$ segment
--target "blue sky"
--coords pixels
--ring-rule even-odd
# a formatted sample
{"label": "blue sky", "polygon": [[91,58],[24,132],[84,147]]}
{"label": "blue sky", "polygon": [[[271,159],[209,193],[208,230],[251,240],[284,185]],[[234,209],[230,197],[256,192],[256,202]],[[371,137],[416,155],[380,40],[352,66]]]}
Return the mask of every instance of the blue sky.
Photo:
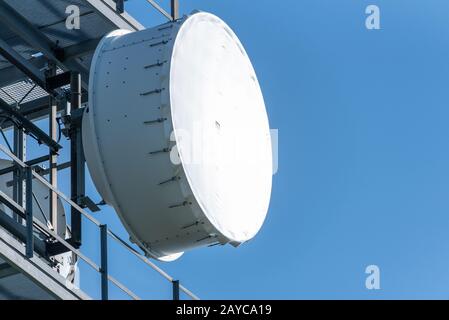
{"label": "blue sky", "polygon": [[[442,0],[419,0],[371,1],[353,0],[249,1],[227,0],[199,1],[181,1],[183,14],[195,9],[212,12],[223,18],[239,35],[254,63],[264,94],[272,128],[280,129],[279,171],[274,180],[271,204],[267,221],[260,233],[252,242],[238,249],[229,247],[200,250],[188,253],[179,261],[169,265],[169,269],[203,298],[449,298],[449,53],[449,2]],[[365,266],[377,264],[381,271],[381,291],[370,291],[365,288]],[[366,30],[365,25],[365,7],[370,4],[379,5],[381,12],[381,30]],[[149,27],[153,24],[142,1],[132,0],[128,3],[130,12]]]}
{"label": "blue sky", "polygon": [[[346,298],[376,299],[385,298],[449,298],[449,18],[449,2],[445,0],[286,0],[282,1],[202,0],[181,1],[182,14],[197,9],[211,12],[223,18],[237,33],[251,57],[264,93],[271,127],[279,129],[279,171],[274,178],[271,205],[265,225],[255,239],[239,248],[217,247],[188,252],[180,260],[162,266],[203,299],[271,298],[275,299]],[[169,285],[121,250],[111,257],[111,272],[145,298],[170,298]],[[144,0],[128,0],[126,9],[147,27],[163,22]],[[381,12],[381,30],[366,30],[365,25],[365,7],[370,4],[379,5]],[[372,264],[378,265],[381,272],[381,290],[365,289],[365,267]],[[107,209],[95,216],[126,237],[112,210]],[[98,279],[82,265],[82,286],[94,296]],[[82,250],[95,256],[98,247],[94,244],[98,236],[94,228],[85,226],[85,235],[91,244]],[[93,186],[89,181],[88,194],[98,201]],[[113,297],[123,297],[114,292]]]}

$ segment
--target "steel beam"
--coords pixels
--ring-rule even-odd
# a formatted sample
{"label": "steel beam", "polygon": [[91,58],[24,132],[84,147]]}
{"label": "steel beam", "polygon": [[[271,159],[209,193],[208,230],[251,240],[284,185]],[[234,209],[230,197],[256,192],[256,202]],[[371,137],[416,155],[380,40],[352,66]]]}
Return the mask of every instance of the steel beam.
{"label": "steel beam", "polygon": [[0,280],[20,273],[19,271],[10,265],[6,263],[1,263],[0,266]]}
{"label": "steel beam", "polygon": [[125,10],[124,7],[124,0],[114,0],[116,3],[116,10],[119,14],[123,14]]}
{"label": "steel beam", "polygon": [[6,25],[23,39],[29,44],[41,52],[49,59],[56,61],[59,61],[55,54],[55,51],[58,47],[50,40],[38,29],[4,1],[5,0],[0,0],[0,21]]}
{"label": "steel beam", "polygon": [[[81,75],[73,71],[70,88],[71,92],[70,116],[71,120],[70,126],[71,166],[71,200],[80,206],[80,198],[84,197],[85,189],[85,163],[82,145],[81,130],[81,120],[82,110],[80,110],[81,104]],[[71,209],[71,215],[72,237],[74,243],[78,246],[80,246],[82,242],[81,232],[82,228],[81,218],[81,214],[77,209],[72,206]]]}
{"label": "steel beam", "polygon": [[[34,26],[3,0],[0,0],[0,21],[16,32],[18,36],[24,40],[38,51],[40,51],[46,58],[57,62],[60,67],[66,70],[70,69],[79,71],[82,75],[83,79],[83,88],[88,89],[87,83],[88,81],[88,70],[75,59],[94,51],[101,38],[87,40],[83,42],[64,48],[59,47],[46,36],[38,28]],[[114,1],[112,0],[85,0],[94,10],[98,14],[110,22],[114,29],[119,28],[127,29],[135,31],[144,29],[144,27],[127,13],[117,14]],[[8,79],[16,79],[13,77],[8,77]],[[2,79],[0,76],[0,85]]]}
{"label": "steel beam", "polygon": [[[40,167],[36,167],[38,168],[35,168],[36,173],[37,173],[42,176],[48,175],[50,173],[50,169],[43,169]],[[65,162],[57,165],[57,167],[56,167],[58,171],[66,169],[71,167],[71,162],[69,161],[70,162]]]}
{"label": "steel beam", "polygon": [[[4,68],[0,70],[0,87],[2,87],[13,84],[28,78],[26,74],[19,69],[15,65],[11,65],[11,66]],[[42,56],[34,58],[27,60],[29,64],[33,65],[35,68],[39,70],[45,66],[47,60]]]}
{"label": "steel beam", "polygon": [[[49,157],[47,156],[44,156],[40,157],[27,161],[23,162],[28,166],[33,166],[35,165],[49,160]],[[17,167],[18,166],[14,165],[0,170],[0,176],[14,171]]]}
{"label": "steel beam", "polygon": [[172,283],[172,288],[173,300],[177,301],[180,300],[180,285],[179,280],[173,280]]}
{"label": "steel beam", "polygon": [[83,89],[86,91],[88,90],[89,71],[86,71],[82,64],[76,59],[69,59],[64,62],[67,67],[70,71],[74,71],[79,72],[82,78],[81,84]]}
{"label": "steel beam", "polygon": [[[43,176],[48,175],[50,173],[50,169],[44,169],[40,166],[36,166],[32,169],[41,176]],[[70,162],[65,162],[57,165],[56,168],[59,171],[66,169],[71,167],[71,162],[69,161]],[[0,175],[4,174],[13,170],[14,167],[11,167],[0,170]],[[40,158],[38,158],[38,159],[25,162],[25,164],[30,165],[28,166],[33,166],[32,162],[40,160]],[[7,181],[5,186],[9,187],[13,186],[13,181]],[[95,210],[92,210],[88,204],[87,206],[91,211],[95,212]],[[82,201],[85,201],[85,196],[83,199],[82,197]],[[45,161],[49,160],[47,158]],[[48,156],[43,156],[46,157]]]}
{"label": "steel beam", "polygon": [[[30,120],[34,120],[38,118],[48,114],[48,96],[44,96],[46,97],[39,98],[35,100],[20,104],[20,111],[22,115],[26,117]],[[58,111],[62,111],[64,108],[60,105]]]}
{"label": "steel beam", "polygon": [[[22,174],[22,168],[18,166],[15,166],[15,170],[13,172],[13,200],[23,206],[24,204],[24,182]],[[26,138],[22,129],[23,128],[14,127],[13,138],[14,139],[13,150],[16,157],[22,161],[24,161],[26,156]],[[19,222],[22,222],[22,218],[14,213],[14,219]]]}
{"label": "steel beam", "polygon": [[26,258],[32,258],[34,254],[35,243],[34,239],[33,228],[34,223],[33,222],[33,202],[32,179],[33,181],[32,169],[30,166],[25,169],[26,173],[26,242],[25,240],[26,246]]}
{"label": "steel beam", "polygon": [[[3,56],[13,64],[28,77],[41,87],[44,88],[46,84],[45,79],[45,75],[37,68],[13,49],[10,45],[5,42],[4,40],[0,39],[0,54]],[[0,12],[2,10],[0,5]]]}
{"label": "steel beam", "polygon": [[132,31],[143,30],[144,26],[142,25],[135,19],[125,12],[122,14],[117,14],[116,9],[117,11],[115,0],[85,0],[96,12],[107,20],[116,28],[131,30]]}
{"label": "steel beam", "polygon": [[33,134],[37,138],[39,142],[46,144],[53,152],[58,152],[58,150],[62,148],[59,144],[52,139],[43,131],[19,112],[2,100],[0,98],[0,109],[6,114],[16,119],[27,133],[29,132]]}
{"label": "steel beam", "polygon": [[64,61],[84,56],[90,53],[94,52],[102,38],[97,38],[93,39],[90,39],[64,48],[63,51],[63,55]]}
{"label": "steel beam", "polygon": [[[57,136],[58,125],[57,120],[57,101],[53,97],[49,97],[49,131],[50,137],[53,141],[57,142],[58,137]],[[58,207],[57,202],[58,198],[56,193],[49,189],[49,197],[50,219],[51,224],[55,233],[60,234],[58,227]],[[49,152],[49,181],[53,188],[57,189],[57,162],[58,158],[57,153],[53,152]],[[55,77],[56,75],[56,66],[51,64],[48,72],[48,76]]]}
{"label": "steel beam", "polygon": [[158,11],[168,19],[170,20],[174,20],[173,19],[172,15],[163,9],[158,3],[153,0],[148,0],[146,1],[150,4]]}
{"label": "steel beam", "polygon": [[[35,120],[40,119],[48,115],[48,96],[47,96],[28,102],[24,103],[20,105],[20,113],[24,116],[29,120]],[[2,129],[8,129],[14,126],[14,123],[8,120],[6,120],[2,125]],[[61,110],[65,109],[58,105],[58,112],[63,111]],[[6,113],[0,110],[0,116],[6,115]]]}
{"label": "steel beam", "polygon": [[[48,97],[43,97],[32,101],[20,104],[20,111],[23,116],[30,120],[36,120],[44,118],[48,115]],[[2,125],[3,129],[7,129],[13,126],[12,122],[7,120]],[[57,105],[58,113],[64,111],[65,107],[62,102]],[[88,98],[88,94],[82,94],[82,103],[86,103]],[[6,114],[0,110],[0,116]]]}
{"label": "steel beam", "polygon": [[[29,239],[33,242],[33,246],[34,250],[40,255],[44,257],[47,255],[47,251],[46,244],[44,241],[37,238],[33,235],[32,237],[28,239],[28,232],[27,227],[23,226],[22,224],[18,222],[2,211],[0,211],[0,225],[6,230],[16,237],[24,243],[27,243]],[[28,248],[26,248],[26,253],[29,254],[32,253],[28,251]],[[0,194],[0,198],[2,197]],[[29,225],[32,226],[32,224]]]}
{"label": "steel beam", "polygon": [[101,299],[103,300],[107,300],[109,299],[109,295],[108,284],[109,284],[108,277],[108,259],[107,232],[107,225],[100,225],[100,240],[101,254],[100,252],[101,260],[101,265],[100,269],[101,277]]}
{"label": "steel beam", "polygon": [[[81,57],[94,52],[101,38],[95,38],[97,39],[92,39],[73,45],[63,48],[63,58],[64,58],[62,62],[71,66],[73,65],[76,69],[81,69],[83,79],[88,80],[87,73],[82,66],[74,62],[76,58]],[[14,65],[9,66],[0,70],[0,88],[8,85],[13,84],[31,77],[28,76]],[[33,65],[35,69],[39,70],[45,67],[48,61],[47,57],[41,56],[33,58],[26,60],[29,64]],[[12,46],[9,44],[10,48]]]}
{"label": "steel beam", "polygon": [[23,274],[55,298],[65,300],[88,300],[92,299],[83,292],[71,285],[54,270],[38,257],[36,256],[28,260],[25,255],[25,249],[21,243],[2,229],[0,229],[0,257],[12,266],[21,270]]}
{"label": "steel beam", "polygon": [[[37,28],[22,16],[14,9],[3,0],[0,0],[0,23],[7,26],[30,45],[38,51],[42,53],[45,57],[55,63],[65,71],[70,69],[67,63],[63,63],[64,55],[64,50],[59,47],[47,37]],[[43,83],[35,82],[44,89],[46,86],[42,86],[45,82],[44,80]],[[76,70],[81,72],[86,70]],[[85,89],[87,89],[87,85],[85,84]],[[25,61],[27,59],[21,58]],[[25,72],[27,70],[21,70]]]}

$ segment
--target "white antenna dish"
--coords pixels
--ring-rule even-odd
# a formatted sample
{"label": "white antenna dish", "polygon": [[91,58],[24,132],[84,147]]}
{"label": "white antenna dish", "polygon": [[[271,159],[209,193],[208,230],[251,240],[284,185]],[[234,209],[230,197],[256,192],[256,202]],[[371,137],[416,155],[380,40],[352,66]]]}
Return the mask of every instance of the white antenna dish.
{"label": "white antenna dish", "polygon": [[106,36],[99,45],[94,56],[90,75],[89,104],[83,119],[83,142],[87,164],[96,187],[106,202],[114,207],[131,237],[149,256],[166,261],[175,260],[186,250],[211,245],[229,243],[236,246],[253,238],[262,226],[269,206],[272,177],[272,155],[269,125],[262,94],[252,65],[243,47],[234,32],[220,19],[212,14],[199,12],[180,20],[138,32],[118,30]]}

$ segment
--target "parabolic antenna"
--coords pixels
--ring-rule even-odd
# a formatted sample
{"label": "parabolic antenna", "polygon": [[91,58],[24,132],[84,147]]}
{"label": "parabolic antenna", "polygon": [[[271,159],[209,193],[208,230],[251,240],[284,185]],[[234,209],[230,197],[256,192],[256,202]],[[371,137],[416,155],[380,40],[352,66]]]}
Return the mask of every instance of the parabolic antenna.
{"label": "parabolic antenna", "polygon": [[264,101],[254,69],[242,45],[232,30],[219,18],[209,13],[197,12],[180,20],[138,32],[119,30],[112,32],[103,39],[96,50],[90,73],[89,106],[83,117],[83,142],[87,164],[96,187],[106,202],[114,207],[134,243],[138,244],[149,256],[166,261],[174,260],[187,250],[198,247],[229,243],[236,246],[253,238],[262,226],[268,210],[272,178],[272,157],[270,131]]}

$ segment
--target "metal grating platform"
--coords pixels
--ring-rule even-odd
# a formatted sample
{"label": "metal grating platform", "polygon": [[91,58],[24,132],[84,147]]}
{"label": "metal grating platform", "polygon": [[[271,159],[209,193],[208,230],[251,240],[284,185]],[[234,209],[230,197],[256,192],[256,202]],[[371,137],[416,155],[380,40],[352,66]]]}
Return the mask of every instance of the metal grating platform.
{"label": "metal grating platform", "polygon": [[[93,53],[100,39],[109,32],[119,28],[134,30],[140,30],[144,27],[125,12],[121,14],[117,13],[115,1],[111,0],[0,0],[0,39],[39,71],[44,71],[49,60],[55,61],[61,71],[78,71],[82,76],[84,89],[87,89],[89,69]],[[27,116],[31,118],[39,117],[41,109],[48,106],[47,93],[41,88],[37,87],[30,91],[34,84],[25,74],[0,55],[0,98],[10,104],[22,103]],[[78,30],[68,30],[65,25],[67,16],[66,9],[68,5],[77,5],[80,9],[80,22],[82,27]],[[33,114],[35,109],[38,114]]]}

